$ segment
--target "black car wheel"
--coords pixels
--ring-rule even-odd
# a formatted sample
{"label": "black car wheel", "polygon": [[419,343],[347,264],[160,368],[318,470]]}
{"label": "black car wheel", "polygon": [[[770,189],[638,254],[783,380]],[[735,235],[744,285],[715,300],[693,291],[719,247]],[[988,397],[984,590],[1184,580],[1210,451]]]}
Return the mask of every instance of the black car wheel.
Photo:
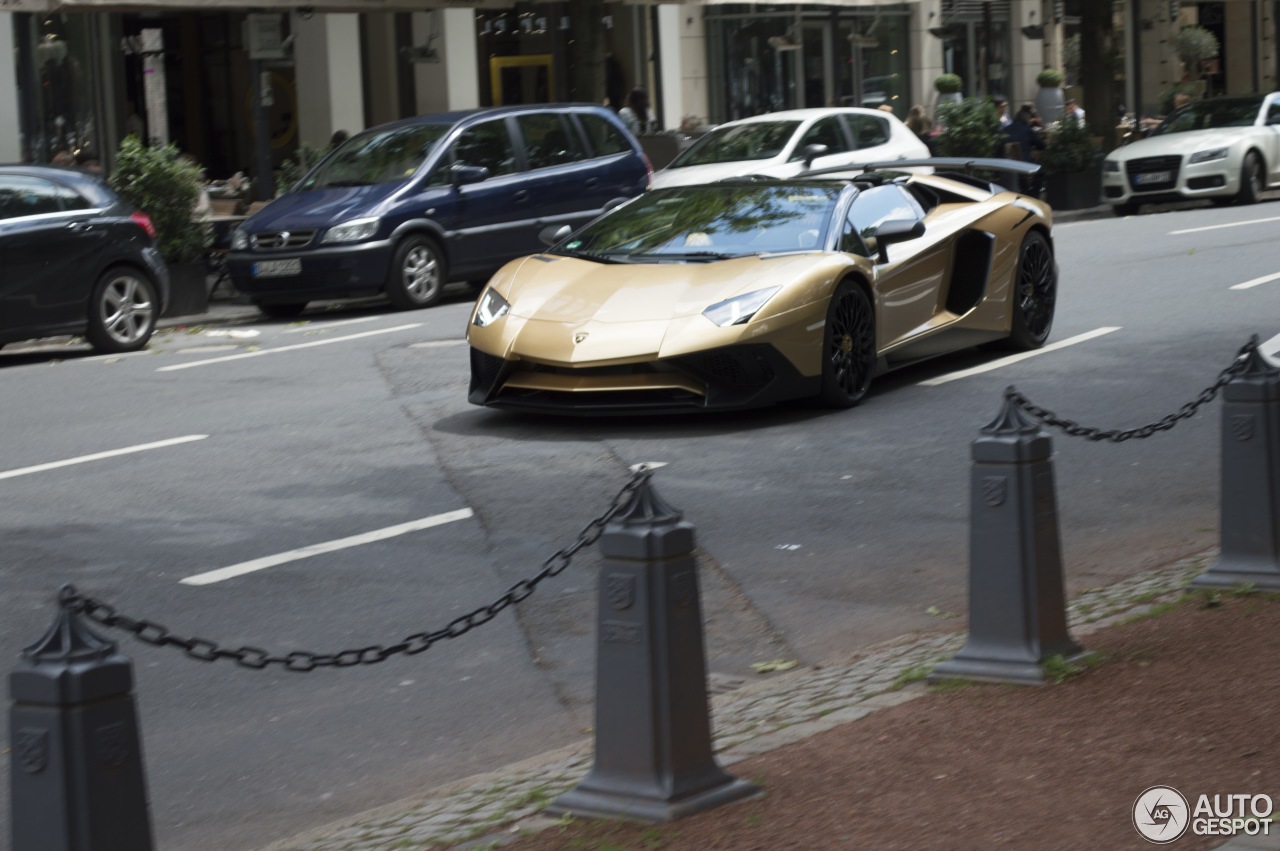
{"label": "black car wheel", "polygon": [[825,326],[820,401],[824,406],[844,408],[855,406],[865,397],[870,385],[876,362],[875,325],[872,305],[863,289],[850,281],[845,281],[837,286],[829,304]]}
{"label": "black car wheel", "polygon": [[1263,167],[1260,157],[1252,151],[1246,154],[1242,165],[1240,189],[1236,199],[1239,204],[1257,204],[1264,188]]}
{"label": "black car wheel", "polygon": [[140,350],[147,344],[156,326],[159,306],[155,287],[145,275],[131,267],[117,267],[104,273],[95,286],[90,300],[86,338],[95,349],[109,353],[120,353]]}
{"label": "black car wheel", "polygon": [[1056,300],[1057,282],[1056,264],[1048,241],[1042,233],[1033,230],[1025,237],[1021,246],[1012,299],[1012,311],[1010,335],[1007,340],[1008,347],[1018,350],[1029,350],[1041,348],[1049,336],[1053,320]]}
{"label": "black car wheel", "polygon": [[295,303],[255,303],[256,308],[269,318],[284,319],[295,318],[303,313],[307,306],[308,302],[299,302]]}
{"label": "black car wheel", "polygon": [[445,263],[442,252],[432,240],[424,236],[412,235],[403,240],[396,250],[386,288],[386,293],[393,306],[403,310],[426,308],[438,302],[442,294],[445,277]]}

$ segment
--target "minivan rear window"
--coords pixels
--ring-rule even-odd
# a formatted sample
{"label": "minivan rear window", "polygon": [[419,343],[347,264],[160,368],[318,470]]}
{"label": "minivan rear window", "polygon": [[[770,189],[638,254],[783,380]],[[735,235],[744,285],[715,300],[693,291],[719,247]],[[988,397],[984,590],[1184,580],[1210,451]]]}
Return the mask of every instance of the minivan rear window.
{"label": "minivan rear window", "polygon": [[347,141],[305,178],[300,188],[304,190],[319,190],[332,187],[360,186],[402,182],[413,175],[436,144],[451,128],[451,124],[424,124],[387,128],[357,135]]}

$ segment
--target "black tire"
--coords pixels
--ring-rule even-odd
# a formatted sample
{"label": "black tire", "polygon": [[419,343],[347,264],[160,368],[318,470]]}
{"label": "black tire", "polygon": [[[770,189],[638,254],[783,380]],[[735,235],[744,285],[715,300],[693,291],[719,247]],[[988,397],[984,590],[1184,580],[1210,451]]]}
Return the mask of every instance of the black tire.
{"label": "black tire", "polygon": [[1261,194],[1265,186],[1265,177],[1263,163],[1256,152],[1250,151],[1244,157],[1241,170],[1241,184],[1235,201],[1240,204],[1256,204],[1260,199]]}
{"label": "black tire", "polygon": [[160,311],[159,299],[153,282],[143,273],[133,268],[123,266],[107,270],[99,279],[94,288],[90,300],[85,337],[94,348],[104,353],[119,353],[136,351],[145,347],[154,332]]}
{"label": "black tire", "polygon": [[872,305],[864,290],[851,281],[843,281],[836,288],[829,303],[824,331],[821,389],[818,399],[823,406],[835,408],[847,408],[858,404],[867,394],[876,364],[875,323]]}
{"label": "black tire", "polygon": [[1119,204],[1113,205],[1112,209],[1114,214],[1119,217],[1137,215],[1139,211],[1139,205],[1130,203]]}
{"label": "black tire", "polygon": [[421,309],[432,306],[440,300],[445,282],[446,267],[443,253],[434,241],[422,235],[409,235],[401,241],[395,252],[385,288],[387,296],[394,307],[403,310]]}
{"label": "black tire", "polygon": [[1057,273],[1056,264],[1048,241],[1042,233],[1033,230],[1024,238],[1020,251],[1014,284],[1011,294],[1011,325],[1010,334],[1006,341],[1006,348],[1023,351],[1041,348],[1048,338],[1053,321],[1057,289]]}
{"label": "black tire", "polygon": [[267,317],[275,319],[289,319],[298,317],[303,313],[308,305],[307,301],[294,303],[255,303],[256,307]]}

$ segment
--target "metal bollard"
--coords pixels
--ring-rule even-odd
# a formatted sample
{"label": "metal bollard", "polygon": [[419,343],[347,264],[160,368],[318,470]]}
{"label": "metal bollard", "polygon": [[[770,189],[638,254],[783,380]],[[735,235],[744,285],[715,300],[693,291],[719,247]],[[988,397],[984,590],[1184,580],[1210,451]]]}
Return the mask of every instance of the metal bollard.
{"label": "metal bollard", "polygon": [[1221,484],[1221,546],[1218,561],[1191,582],[1192,587],[1221,588],[1249,584],[1260,590],[1280,591],[1280,369],[1272,366],[1255,347],[1246,357],[1245,370],[1231,379],[1223,389]]}
{"label": "metal bollard", "polygon": [[132,666],[128,658],[116,652],[116,645],[95,634],[72,612],[61,605],[53,625],[39,642],[23,650],[23,659],[10,673],[11,802],[13,851],[151,851],[153,845],[136,714],[132,693]]}
{"label": "metal bollard", "polygon": [[1068,636],[1050,437],[1024,416],[1008,398],[1001,411],[972,444],[969,634],[965,645],[955,657],[937,666],[928,678],[932,682],[952,678],[1001,683],[1044,684],[1043,662],[1052,656],[1077,657],[1084,651]]}
{"label": "metal bollard", "polygon": [[577,787],[558,797],[548,809],[552,812],[667,822],[756,794],[757,788],[726,773],[713,757],[699,591],[694,556],[694,529],[645,482],[635,491],[630,502],[605,529],[599,541],[604,560],[598,594],[595,748],[593,768]]}

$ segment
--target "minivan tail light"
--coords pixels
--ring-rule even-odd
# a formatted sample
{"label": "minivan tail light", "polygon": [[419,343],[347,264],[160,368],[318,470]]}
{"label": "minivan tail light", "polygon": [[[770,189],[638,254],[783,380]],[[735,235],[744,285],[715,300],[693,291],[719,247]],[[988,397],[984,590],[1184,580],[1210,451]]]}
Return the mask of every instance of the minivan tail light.
{"label": "minivan tail light", "polygon": [[151,219],[146,213],[140,212],[135,212],[130,215],[130,219],[144,230],[151,239],[156,239],[157,233]]}
{"label": "minivan tail light", "polygon": [[642,152],[641,155],[646,167],[647,174],[646,177],[646,190],[652,188],[652,178],[654,170],[653,169],[650,161],[646,154]]}

